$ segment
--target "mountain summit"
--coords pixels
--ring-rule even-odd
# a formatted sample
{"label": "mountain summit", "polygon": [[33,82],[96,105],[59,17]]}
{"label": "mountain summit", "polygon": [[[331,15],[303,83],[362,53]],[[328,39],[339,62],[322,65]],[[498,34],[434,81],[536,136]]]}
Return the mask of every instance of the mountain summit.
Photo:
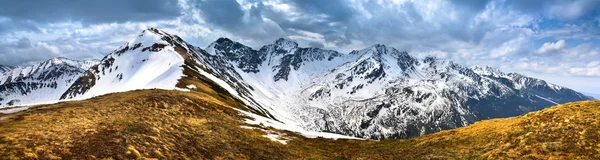
{"label": "mountain summit", "polygon": [[192,78],[208,83],[221,94],[227,94],[241,102],[249,108],[249,114],[260,115],[289,129],[317,132],[327,132],[370,139],[407,138],[468,125],[480,120],[520,115],[561,103],[592,99],[575,91],[516,73],[505,73],[489,67],[468,67],[446,60],[433,57],[417,58],[406,52],[380,44],[345,54],[332,50],[299,47],[296,42],[281,38],[257,50],[226,38],[220,38],[204,49],[191,45],[179,37],[151,27],[90,67],[89,63],[58,58],[28,67],[2,67],[3,71],[0,77],[0,100],[4,106],[52,102],[62,100],[84,99],[109,93],[141,89],[188,90],[195,87],[186,80]]}
{"label": "mountain summit", "polygon": [[256,50],[237,42],[219,39],[206,48],[212,56],[234,66],[230,68],[224,66],[219,69],[240,75],[222,79],[230,83],[244,83],[247,88],[236,87],[247,92],[248,98],[254,101],[277,119],[287,124],[295,124],[307,130],[330,132],[358,137],[375,139],[412,137],[467,125],[485,119],[514,116],[542,109],[556,104],[590,99],[591,98],[570,89],[550,84],[542,80],[528,77],[515,73],[504,73],[490,67],[467,67],[454,62],[429,56],[422,59],[416,58],[405,52],[380,44],[346,54],[317,48],[301,48],[294,42],[283,39],[279,39]]}

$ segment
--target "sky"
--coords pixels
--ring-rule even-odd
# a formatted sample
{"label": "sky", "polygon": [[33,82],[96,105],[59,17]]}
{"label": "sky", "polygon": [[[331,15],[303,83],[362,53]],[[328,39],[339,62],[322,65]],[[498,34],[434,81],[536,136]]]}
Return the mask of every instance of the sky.
{"label": "sky", "polygon": [[384,44],[420,57],[429,55],[447,59],[469,66],[477,65],[494,67],[506,72],[517,72],[586,93],[600,95],[600,0],[430,0],[263,0],[93,0],[87,1],[57,0],[1,0],[0,5],[0,64],[16,66],[35,63],[55,57],[65,57],[75,59],[100,59],[150,26],[178,35],[193,45],[205,47],[220,37],[226,37],[255,48],[260,47],[282,37],[294,40],[304,47],[317,47],[336,50],[345,53],[377,44]]}

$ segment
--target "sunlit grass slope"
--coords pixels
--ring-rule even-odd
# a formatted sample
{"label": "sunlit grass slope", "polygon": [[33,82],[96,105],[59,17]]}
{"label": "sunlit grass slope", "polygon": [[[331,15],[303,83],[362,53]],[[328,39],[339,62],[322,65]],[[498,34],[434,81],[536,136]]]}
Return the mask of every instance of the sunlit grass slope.
{"label": "sunlit grass slope", "polygon": [[[336,140],[317,138],[313,139],[301,137],[294,133],[261,126],[244,124],[243,120],[248,119],[232,108],[248,110],[209,81],[200,81],[189,78],[183,78],[179,88],[193,83],[196,88],[189,92],[157,90],[142,90],[111,94],[82,101],[63,102],[59,104],[35,106],[26,111],[2,116],[0,123],[0,159],[87,159],[102,158],[125,159],[155,158],[160,159],[466,159],[470,158],[481,159],[545,159],[549,158],[568,159],[600,159],[600,101],[591,101],[564,104],[520,117],[487,120],[465,127],[441,132],[407,140],[385,140],[381,141],[359,140]],[[265,138],[267,134],[276,135],[287,144]]]}

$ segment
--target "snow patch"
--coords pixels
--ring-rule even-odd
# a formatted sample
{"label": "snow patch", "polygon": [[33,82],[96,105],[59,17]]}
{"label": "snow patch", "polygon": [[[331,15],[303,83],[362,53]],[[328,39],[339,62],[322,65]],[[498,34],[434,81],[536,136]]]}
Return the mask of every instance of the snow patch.
{"label": "snow patch", "polygon": [[0,113],[7,114],[14,113],[26,110],[30,107],[28,106],[20,106],[16,107],[2,109],[1,108]]}
{"label": "snow patch", "polygon": [[299,133],[299,134],[304,136],[308,138],[317,138],[319,137],[333,139],[354,139],[363,140],[360,138],[354,137],[337,134],[331,133],[319,132],[311,131],[307,131],[299,127],[285,124],[279,122],[272,119],[267,118],[248,112],[233,108],[236,110],[247,116],[248,116],[255,120],[247,119],[245,121],[246,123],[256,125],[262,125],[282,130],[286,130]]}
{"label": "snow patch", "polygon": [[280,139],[282,138],[281,135],[277,134],[269,134],[262,136],[270,139],[273,141],[275,141],[283,144],[287,144],[287,141],[285,140]]}
{"label": "snow patch", "polygon": [[534,95],[537,97],[547,101],[556,105],[559,105],[559,103],[553,101],[547,98],[542,97],[537,95]]}
{"label": "snow patch", "polygon": [[240,126],[241,128],[246,129],[252,130],[257,129],[261,130],[262,131],[267,133],[268,134],[262,136],[270,139],[270,140],[278,142],[283,144],[287,144],[287,141],[290,140],[289,138],[285,137],[285,134],[279,133],[275,131],[268,130],[262,129],[256,127],[246,126]]}
{"label": "snow patch", "polygon": [[197,87],[193,84],[189,84],[191,85],[187,85],[186,88],[191,89],[196,89]]}
{"label": "snow patch", "polygon": [[189,92],[192,90],[181,88],[176,88],[173,90],[185,92]]}

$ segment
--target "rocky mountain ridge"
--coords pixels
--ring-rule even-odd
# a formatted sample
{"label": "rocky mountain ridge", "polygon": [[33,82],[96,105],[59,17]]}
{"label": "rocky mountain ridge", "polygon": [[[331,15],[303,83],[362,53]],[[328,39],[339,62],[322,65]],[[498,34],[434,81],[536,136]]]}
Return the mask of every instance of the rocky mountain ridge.
{"label": "rocky mountain ridge", "polygon": [[[357,137],[374,139],[415,137],[425,134],[468,125],[480,120],[519,115],[561,103],[592,99],[576,91],[515,73],[505,73],[489,67],[467,67],[451,61],[434,57],[416,58],[405,52],[380,44],[345,54],[331,50],[299,47],[296,42],[281,38],[257,50],[226,38],[220,38],[204,49],[191,45],[180,37],[152,28],[143,31],[140,35],[109,54],[99,62],[87,69],[78,63],[63,63],[62,67],[46,67],[46,62],[18,72],[5,72],[0,90],[3,106],[88,98],[109,93],[152,88],[185,90],[187,86],[178,85],[183,77],[193,77],[213,83],[218,90],[232,95],[250,108],[252,112],[283,123],[309,131],[329,132]],[[41,99],[41,95],[52,95]]]}

